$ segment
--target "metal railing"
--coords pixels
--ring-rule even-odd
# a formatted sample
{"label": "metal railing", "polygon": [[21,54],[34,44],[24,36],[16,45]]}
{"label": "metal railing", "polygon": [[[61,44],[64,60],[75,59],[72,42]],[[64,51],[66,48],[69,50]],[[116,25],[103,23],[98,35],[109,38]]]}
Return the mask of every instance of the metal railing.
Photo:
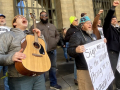
{"label": "metal railing", "polygon": [[102,22],[102,26],[104,22],[104,18],[105,18],[107,14],[109,9],[111,8],[113,0],[93,0],[93,4],[94,14],[95,17],[97,15],[100,9],[103,9],[104,10],[103,15],[102,13],[100,18]]}
{"label": "metal railing", "polygon": [[40,12],[42,11],[46,11],[48,15],[49,21],[49,22],[53,24],[57,27],[58,27],[57,24],[58,26],[57,21],[57,17],[56,13],[57,15],[55,8],[56,4],[55,6],[56,2],[56,0],[14,0],[14,15],[18,15],[19,14],[23,15],[27,18],[28,22],[28,28],[30,28],[30,27],[33,23],[31,17],[30,18],[30,13],[34,13],[36,17],[36,21],[40,21]]}

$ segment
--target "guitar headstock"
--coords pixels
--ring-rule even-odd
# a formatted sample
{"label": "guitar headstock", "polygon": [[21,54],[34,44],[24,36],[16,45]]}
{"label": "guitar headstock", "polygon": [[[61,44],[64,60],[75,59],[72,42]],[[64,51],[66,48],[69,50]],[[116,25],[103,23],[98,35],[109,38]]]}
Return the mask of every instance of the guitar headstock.
{"label": "guitar headstock", "polygon": [[31,18],[34,19],[35,19],[35,15],[32,13],[30,13]]}

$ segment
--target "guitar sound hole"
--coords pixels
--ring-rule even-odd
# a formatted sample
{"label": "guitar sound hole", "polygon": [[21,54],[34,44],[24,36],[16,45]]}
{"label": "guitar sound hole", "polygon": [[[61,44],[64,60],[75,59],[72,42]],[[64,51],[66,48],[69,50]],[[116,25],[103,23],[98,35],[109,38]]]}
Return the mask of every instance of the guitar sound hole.
{"label": "guitar sound hole", "polygon": [[41,45],[40,51],[39,49],[40,54],[43,54],[44,56],[45,52],[43,46]]}
{"label": "guitar sound hole", "polygon": [[36,42],[33,43],[33,44],[35,48],[39,49],[40,47],[40,45]]}

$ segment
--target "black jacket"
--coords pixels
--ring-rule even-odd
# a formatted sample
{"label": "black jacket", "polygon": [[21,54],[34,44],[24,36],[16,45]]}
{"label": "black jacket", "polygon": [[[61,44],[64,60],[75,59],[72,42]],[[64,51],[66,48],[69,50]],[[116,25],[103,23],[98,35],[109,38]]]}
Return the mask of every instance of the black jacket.
{"label": "black jacket", "polygon": [[62,48],[65,44],[66,47],[66,43],[65,38],[64,39],[62,34],[60,34],[60,44]]}
{"label": "black jacket", "polygon": [[68,42],[69,42],[70,38],[74,32],[75,33],[77,31],[79,31],[79,27],[74,26],[71,24],[69,29],[68,29],[65,37],[65,41]]}
{"label": "black jacket", "polygon": [[79,30],[79,31],[73,34],[70,39],[69,42],[68,54],[72,57],[76,58],[75,59],[77,69],[82,70],[87,70],[88,68],[84,57],[83,53],[76,53],[76,47],[79,45],[83,45],[93,41],[96,40],[96,36],[93,34],[89,35],[84,31],[80,30],[82,31]]}
{"label": "black jacket", "polygon": [[118,52],[120,51],[120,34],[119,30],[120,32],[120,28],[118,29],[117,29],[111,25],[111,23],[112,17],[115,11],[115,7],[112,7],[108,12],[107,17],[106,15],[105,21],[103,27],[103,31],[104,35],[107,40],[107,46],[108,50],[110,50]]}

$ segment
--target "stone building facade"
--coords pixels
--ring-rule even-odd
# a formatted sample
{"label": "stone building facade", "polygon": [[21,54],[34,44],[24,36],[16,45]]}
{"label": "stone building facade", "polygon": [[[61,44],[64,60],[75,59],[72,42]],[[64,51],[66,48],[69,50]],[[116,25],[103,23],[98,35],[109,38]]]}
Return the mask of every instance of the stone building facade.
{"label": "stone building facade", "polygon": [[[42,1],[43,3],[43,7],[45,7],[46,4],[45,3],[46,1],[50,1],[52,2],[51,3],[55,3],[55,6],[53,11],[53,13],[55,9],[55,12],[57,14],[52,16],[56,18],[57,19],[53,21],[57,28],[59,30],[65,27],[68,28],[69,28],[70,24],[69,19],[70,16],[76,16],[79,20],[80,18],[80,14],[84,12],[87,13],[87,14],[93,22],[95,16],[94,13],[93,4],[93,0],[23,0],[24,2],[27,1],[28,1],[28,4],[29,8],[31,3],[32,5],[31,1],[38,1],[39,5],[40,4],[39,7],[40,7],[41,4],[42,7],[42,4],[40,2]],[[16,10],[19,10],[17,9],[16,9],[16,5],[15,1],[19,2],[21,0],[0,0],[0,13],[4,14],[5,15],[6,15],[7,26],[11,27],[12,26],[11,23],[13,18],[16,14]],[[116,15],[118,20],[120,21],[120,4],[116,9],[115,15]],[[38,21],[39,20],[39,16],[37,16]],[[24,10],[25,12],[25,7]],[[39,12],[40,14],[40,9]],[[50,3],[50,2],[47,2],[49,3]]]}

